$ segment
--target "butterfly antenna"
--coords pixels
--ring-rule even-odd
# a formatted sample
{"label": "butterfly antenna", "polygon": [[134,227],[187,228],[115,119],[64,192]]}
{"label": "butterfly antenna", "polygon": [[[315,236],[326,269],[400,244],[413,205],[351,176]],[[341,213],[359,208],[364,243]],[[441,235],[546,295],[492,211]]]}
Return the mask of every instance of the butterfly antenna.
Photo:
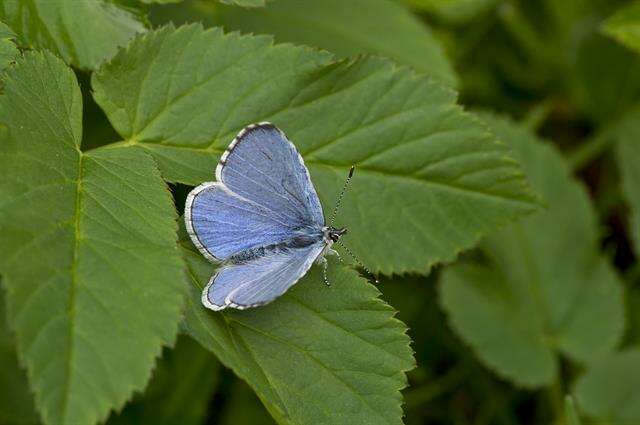
{"label": "butterfly antenna", "polygon": [[380,282],[379,281],[375,275],[363,264],[347,246],[342,243],[343,242],[339,240],[335,243],[338,243],[348,254],[365,272],[373,278],[376,284]]}
{"label": "butterfly antenna", "polygon": [[352,165],[349,171],[348,177],[347,178],[339,195],[335,206],[331,216],[330,225],[333,225],[333,223],[337,215],[342,200],[350,182],[355,170],[355,165]]}

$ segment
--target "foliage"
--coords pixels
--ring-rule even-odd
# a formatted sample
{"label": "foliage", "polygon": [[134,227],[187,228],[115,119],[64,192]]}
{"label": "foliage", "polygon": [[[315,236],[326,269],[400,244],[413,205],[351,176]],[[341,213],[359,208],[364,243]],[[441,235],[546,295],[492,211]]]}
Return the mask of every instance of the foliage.
{"label": "foliage", "polygon": [[636,349],[627,349],[601,360],[577,382],[575,392],[578,403],[589,414],[613,425],[623,425],[635,422],[640,415],[640,405],[637,387],[640,376],[640,352]]}
{"label": "foliage", "polygon": [[563,354],[576,361],[588,362],[611,351],[619,341],[623,331],[623,308],[621,285],[606,259],[599,255],[594,213],[583,188],[572,179],[559,154],[510,122],[489,116],[484,116],[495,134],[512,147],[513,153],[523,166],[532,185],[547,201],[547,208],[486,238],[479,247],[488,260],[480,264],[462,262],[446,270],[443,274],[441,293],[443,306],[448,313],[454,328],[477,351],[480,358],[502,375],[521,385],[532,386],[550,385],[558,376],[558,354]]}
{"label": "foliage", "polygon": [[603,28],[605,32],[618,40],[622,43],[633,49],[640,51],[640,2],[637,1],[618,10],[615,14],[605,21]]}
{"label": "foliage", "polygon": [[[0,0],[0,401],[0,424],[175,424],[342,424],[627,424],[639,422],[640,280],[640,68],[638,2],[618,0],[184,0]],[[180,216],[190,187],[211,180],[220,155],[242,127],[269,120],[284,130],[303,156],[326,212],[330,212],[352,163],[356,172],[337,219],[350,229],[345,241],[381,282],[376,288],[347,254],[329,263],[329,288],[317,266],[281,298],[266,306],[244,311],[211,312],[202,306],[199,293],[217,266],[205,261],[186,236]]]}

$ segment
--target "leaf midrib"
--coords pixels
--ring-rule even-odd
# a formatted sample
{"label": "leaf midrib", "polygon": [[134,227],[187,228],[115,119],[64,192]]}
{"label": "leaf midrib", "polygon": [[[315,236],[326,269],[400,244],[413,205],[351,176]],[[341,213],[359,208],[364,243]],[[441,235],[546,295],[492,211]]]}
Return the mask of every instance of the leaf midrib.
{"label": "leaf midrib", "polygon": [[[533,201],[525,197],[519,198],[511,197],[491,192],[477,188],[470,188],[446,182],[426,179],[413,174],[405,174],[374,168],[356,163],[358,172],[367,172],[373,174],[378,174],[389,177],[400,178],[418,182],[423,184],[461,192],[474,195],[478,195],[494,199],[498,199],[527,207],[532,208],[537,204]],[[112,144],[97,148],[95,149],[118,148],[137,146],[151,150],[156,147],[163,147],[181,150],[191,150],[203,153],[210,153],[216,155],[221,155],[225,150],[212,147],[184,146],[168,144],[133,141],[119,141]],[[313,166],[347,170],[352,164],[342,166],[305,159],[305,164]],[[185,181],[175,180],[181,182]]]}
{"label": "leaf midrib", "polygon": [[68,333],[67,367],[64,384],[61,417],[64,421],[68,413],[70,386],[72,375],[72,367],[74,359],[75,345],[75,328],[76,322],[75,318],[76,312],[75,305],[78,282],[78,266],[80,242],[80,222],[82,198],[83,154],[77,146],[78,156],[77,184],[76,189],[74,221],[74,247],[71,268],[71,286],[69,290],[68,307],[69,320]]}

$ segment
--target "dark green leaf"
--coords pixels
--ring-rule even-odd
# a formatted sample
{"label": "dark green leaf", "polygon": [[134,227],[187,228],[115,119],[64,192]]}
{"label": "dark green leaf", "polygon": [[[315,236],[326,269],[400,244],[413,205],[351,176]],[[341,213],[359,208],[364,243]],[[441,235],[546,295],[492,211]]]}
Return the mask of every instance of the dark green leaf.
{"label": "dark green leaf", "polygon": [[106,425],[121,425],[151,423],[157,425],[197,425],[205,422],[208,406],[217,384],[219,364],[213,355],[188,336],[179,336],[174,348],[165,348],[162,359],[158,362],[152,378],[144,393],[129,403],[121,413],[111,416]]}
{"label": "dark green leaf", "polygon": [[575,393],[578,406],[586,414],[594,419],[598,424],[619,425],[637,424],[640,419],[640,351],[636,348],[616,353],[598,362],[581,377],[576,384]]}
{"label": "dark green leaf", "polygon": [[390,0],[352,0],[348,2],[341,0],[279,0],[265,8],[249,10],[235,7],[221,7],[217,14],[218,22],[226,28],[261,34],[274,34],[276,41],[297,43],[325,49],[342,57],[347,57],[362,53],[368,53],[388,57],[403,65],[409,65],[417,71],[433,77],[451,85],[455,85],[456,77],[441,47],[426,25],[416,18],[397,2]]}
{"label": "dark green leaf", "polygon": [[630,207],[630,233],[633,239],[636,254],[640,257],[640,108],[638,110],[626,116],[623,122],[621,122],[616,130],[617,147],[616,152],[621,175],[623,192]]}
{"label": "dark green leaf", "polygon": [[235,379],[230,392],[230,397],[223,410],[220,425],[275,425],[274,421],[265,409],[256,395],[246,383],[239,379]]}
{"label": "dark green leaf", "polygon": [[28,46],[48,49],[58,54],[68,63],[84,69],[95,69],[103,61],[114,55],[118,47],[125,45],[134,34],[144,31],[144,26],[139,16],[112,1],[96,0],[28,0],[0,0],[0,16],[18,35],[22,43]]}
{"label": "dark green leaf", "polygon": [[548,208],[487,238],[482,245],[482,250],[488,259],[488,264],[463,263],[446,269],[442,280],[441,301],[449,315],[451,325],[474,349],[482,361],[501,375],[521,385],[538,386],[550,384],[557,375],[558,357],[561,353],[577,361],[588,362],[612,350],[620,340],[624,325],[622,287],[615,273],[599,251],[596,218],[586,192],[575,180],[560,156],[551,145],[540,142],[529,132],[506,120],[486,116],[492,130],[512,148],[514,156],[521,162],[533,186],[548,203]]}
{"label": "dark green leaf", "polygon": [[5,76],[4,95],[0,97],[0,168],[4,174],[0,184],[0,268],[7,291],[10,324],[16,335],[19,357],[28,370],[38,409],[45,423],[94,423],[105,418],[111,408],[122,406],[134,390],[144,387],[163,344],[171,343],[176,333],[183,296],[182,262],[175,241],[176,223],[172,201],[152,158],[141,150],[101,149],[84,153],[80,151],[82,101],[74,73],[52,54],[31,52],[9,69]]}
{"label": "dark green leaf", "polygon": [[30,425],[38,423],[38,417],[33,400],[33,396],[29,390],[26,373],[19,365],[15,349],[14,339],[5,320],[6,316],[4,293],[0,287],[0,423],[4,424],[19,425]]}
{"label": "dark green leaf", "polygon": [[518,164],[508,156],[506,148],[492,137],[478,121],[455,105],[455,93],[430,79],[380,59],[362,59],[329,63],[328,55],[289,45],[272,45],[270,38],[222,34],[218,29],[203,31],[198,25],[174,29],[167,27],[140,37],[93,77],[94,96],[124,140],[121,145],[142,147],[155,156],[166,179],[194,185],[211,179],[219,156],[240,129],[253,122],[270,121],[282,128],[302,153],[325,208],[331,208],[352,163],[358,166],[352,186],[340,213],[339,222],[350,226],[350,243],[370,268],[383,273],[426,272],[434,262],[452,260],[460,250],[470,247],[485,233],[536,208]]}

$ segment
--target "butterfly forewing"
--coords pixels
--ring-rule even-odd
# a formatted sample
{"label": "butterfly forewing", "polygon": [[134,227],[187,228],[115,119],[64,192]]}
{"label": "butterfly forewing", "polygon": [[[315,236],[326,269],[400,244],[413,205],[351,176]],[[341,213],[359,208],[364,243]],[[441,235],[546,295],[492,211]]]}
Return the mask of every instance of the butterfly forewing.
{"label": "butterfly forewing", "polygon": [[294,146],[279,129],[267,122],[243,130],[223,155],[216,171],[216,178],[223,183],[233,192],[287,218],[292,225],[296,224],[300,226],[311,225],[323,226],[324,219],[320,202],[301,157]]}

